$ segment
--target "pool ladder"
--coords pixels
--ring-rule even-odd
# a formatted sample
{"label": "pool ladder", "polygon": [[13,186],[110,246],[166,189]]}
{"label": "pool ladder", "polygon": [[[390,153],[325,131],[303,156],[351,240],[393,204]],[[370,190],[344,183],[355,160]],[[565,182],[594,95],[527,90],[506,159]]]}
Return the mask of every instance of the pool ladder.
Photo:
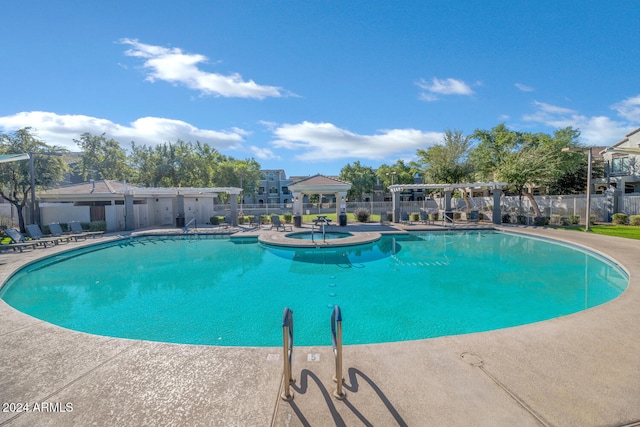
{"label": "pool ladder", "polygon": [[[325,226],[327,224],[326,220],[323,220],[322,223],[321,232],[322,230],[322,241],[326,243],[326,239]],[[315,228],[315,224],[312,224],[311,238],[312,242],[315,242],[314,237]]]}
{"label": "pool ladder", "polygon": [[[287,401],[291,401],[294,396],[291,390],[291,384],[295,383],[292,373],[293,337],[293,311],[285,307],[282,320],[283,336],[284,368],[284,389],[280,397]],[[342,361],[342,317],[340,307],[335,305],[331,317],[331,325],[332,341],[336,372],[333,378],[337,385],[333,393],[335,398],[341,400],[346,399],[346,394],[343,390]]]}
{"label": "pool ladder", "polygon": [[194,223],[194,227],[193,227],[197,232],[197,222],[195,217],[190,221],[183,227],[183,231],[184,233],[188,233],[189,231],[189,226]]}

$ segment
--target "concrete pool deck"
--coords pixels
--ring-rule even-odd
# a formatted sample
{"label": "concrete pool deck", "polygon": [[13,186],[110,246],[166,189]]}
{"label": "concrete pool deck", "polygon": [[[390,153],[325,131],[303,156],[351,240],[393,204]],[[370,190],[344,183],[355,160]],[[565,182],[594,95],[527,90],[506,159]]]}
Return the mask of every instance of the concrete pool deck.
{"label": "concrete pool deck", "polygon": [[[283,353],[281,347],[245,348],[180,345],[96,336],[60,328],[17,311],[0,301],[0,426],[60,426],[79,425],[140,426],[144,425],[287,426],[363,425],[458,426],[619,426],[640,425],[640,241],[568,231],[539,228],[496,227],[502,229],[574,243],[606,255],[624,267],[630,276],[629,288],[615,300],[583,312],[538,323],[488,332],[396,343],[345,346],[343,368],[345,400],[333,399],[334,356],[331,347],[293,347],[294,400],[282,401]],[[4,283],[11,273],[29,261],[87,243],[74,242],[52,248],[0,253],[0,283]],[[347,231],[387,232],[424,229],[443,230],[440,226],[348,226]],[[28,404],[31,412],[17,412],[17,404]],[[119,237],[107,235],[88,244]],[[244,236],[276,231],[256,230]],[[461,272],[460,280],[473,272]],[[348,313],[343,326],[348,330]]]}

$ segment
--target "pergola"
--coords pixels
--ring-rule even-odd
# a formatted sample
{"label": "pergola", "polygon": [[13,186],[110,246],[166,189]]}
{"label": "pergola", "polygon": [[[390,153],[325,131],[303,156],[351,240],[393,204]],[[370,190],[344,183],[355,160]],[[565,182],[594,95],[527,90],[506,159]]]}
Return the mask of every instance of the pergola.
{"label": "pergola", "polygon": [[348,190],[351,188],[351,184],[346,182],[319,174],[298,181],[288,187],[292,193],[293,199],[293,206],[294,214],[302,214],[302,206],[304,194],[310,195],[313,194],[334,194],[336,198],[336,215],[338,215],[346,210],[346,198]]}
{"label": "pergola", "polygon": [[393,222],[397,223],[400,222],[400,217],[399,194],[405,190],[432,189],[439,189],[444,191],[445,195],[445,212],[449,212],[452,210],[451,205],[451,198],[452,194],[455,189],[489,188],[493,190],[493,196],[494,200],[493,207],[493,224],[501,224],[500,196],[501,198],[502,187],[506,186],[507,182],[475,182],[473,183],[447,184],[396,184],[389,187],[389,190],[392,194]]}
{"label": "pergola", "polygon": [[7,154],[3,155],[0,155],[0,163],[16,161],[21,160],[26,160],[30,158],[29,154]]}

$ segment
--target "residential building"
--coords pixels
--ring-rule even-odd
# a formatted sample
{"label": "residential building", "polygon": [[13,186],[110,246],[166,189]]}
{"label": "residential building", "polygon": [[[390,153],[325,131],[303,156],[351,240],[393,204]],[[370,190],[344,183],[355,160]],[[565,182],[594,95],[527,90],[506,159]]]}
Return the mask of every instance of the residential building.
{"label": "residential building", "polygon": [[625,193],[640,193],[640,127],[625,135],[625,137],[602,152],[605,162],[605,170],[607,173],[607,185],[614,187]]}
{"label": "residential building", "polygon": [[248,194],[243,198],[244,203],[254,203],[259,205],[270,204],[286,204],[291,203],[292,194],[287,187],[294,181],[287,178],[284,170],[279,169],[273,170],[262,170],[263,179],[259,181],[254,195],[251,196],[255,200],[250,200],[250,195]]}

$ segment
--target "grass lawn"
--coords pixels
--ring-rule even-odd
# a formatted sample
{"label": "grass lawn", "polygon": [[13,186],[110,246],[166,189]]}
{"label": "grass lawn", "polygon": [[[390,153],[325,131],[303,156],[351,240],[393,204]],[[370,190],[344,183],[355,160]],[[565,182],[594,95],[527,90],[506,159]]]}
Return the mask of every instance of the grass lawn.
{"label": "grass lawn", "polygon": [[[640,227],[624,225],[592,225],[590,228],[592,233],[597,234],[640,240]],[[564,227],[556,226],[551,226],[554,228],[571,230],[576,231],[584,231],[585,227],[583,226],[568,226]]]}
{"label": "grass lawn", "polygon": [[[302,215],[302,222],[313,222],[317,218],[318,214],[311,214],[309,215]],[[323,214],[329,219],[331,219],[332,223],[337,223],[337,216],[334,212],[329,214]],[[370,217],[369,222],[380,222],[380,214],[371,214]],[[357,222],[355,216],[351,213],[347,213],[347,222]]]}

